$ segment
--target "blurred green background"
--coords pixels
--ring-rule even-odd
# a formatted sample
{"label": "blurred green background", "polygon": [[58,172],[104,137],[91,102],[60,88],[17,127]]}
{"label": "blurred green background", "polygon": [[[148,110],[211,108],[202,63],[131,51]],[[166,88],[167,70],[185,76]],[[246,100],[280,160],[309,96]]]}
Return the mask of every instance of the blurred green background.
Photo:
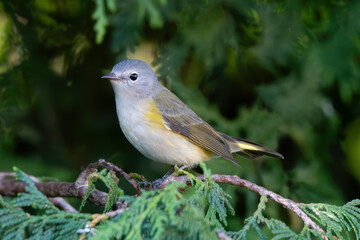
{"label": "blurred green background", "polygon": [[[181,1],[161,0],[98,0],[94,1],[64,0],[59,1],[41,0],[32,1],[4,0],[0,5],[0,171],[10,171],[14,165],[30,174],[57,178],[62,181],[73,181],[84,166],[101,158],[111,161],[128,172],[137,172],[152,180],[161,176],[171,167],[148,160],[133,148],[124,137],[118,124],[113,93],[109,82],[99,77],[109,72],[114,64],[126,58],[138,58],[150,63],[157,71],[160,80],[203,118],[217,129],[230,135],[249,139],[277,150],[285,156],[284,160],[264,158],[255,161],[237,157],[242,169],[223,159],[214,159],[207,163],[214,173],[236,174],[296,201],[340,204],[359,196],[360,166],[360,1],[315,1],[185,0]],[[244,218],[252,214],[258,202],[258,196],[242,189],[223,186],[231,195],[237,214],[230,221],[229,228],[236,230]],[[300,221],[275,204],[268,209],[268,215],[281,218],[296,228]],[[129,189],[125,182],[122,188]]]}

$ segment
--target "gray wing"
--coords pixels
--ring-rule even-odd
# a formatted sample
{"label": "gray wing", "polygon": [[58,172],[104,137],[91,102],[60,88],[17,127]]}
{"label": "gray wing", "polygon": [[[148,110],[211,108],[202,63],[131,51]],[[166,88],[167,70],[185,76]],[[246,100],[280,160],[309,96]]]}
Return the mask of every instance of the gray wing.
{"label": "gray wing", "polygon": [[186,137],[188,140],[196,145],[206,149],[237,164],[233,157],[229,146],[226,140],[221,136],[208,124],[199,117],[178,98],[173,93],[166,89],[164,89],[153,98],[156,105],[162,114],[162,117],[166,126],[171,130]]}

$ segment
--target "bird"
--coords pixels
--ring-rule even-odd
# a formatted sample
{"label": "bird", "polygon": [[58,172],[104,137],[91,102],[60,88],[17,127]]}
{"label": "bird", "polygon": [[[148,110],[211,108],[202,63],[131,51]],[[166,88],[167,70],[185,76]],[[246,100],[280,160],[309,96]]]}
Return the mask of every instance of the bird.
{"label": "bird", "polygon": [[199,116],[184,103],[173,93],[159,82],[155,73],[149,65],[143,61],[135,59],[126,59],[116,64],[112,69],[110,73],[101,77],[110,80],[115,95],[116,109],[119,122],[122,131],[129,142],[141,153],[149,159],[160,162],[177,166],[184,166],[187,168],[192,168],[196,166],[201,162],[220,157],[225,158],[240,167],[239,163],[234,158],[233,154],[237,154],[252,159],[258,158],[264,155],[281,159],[285,158],[281,154],[266,147],[248,140],[230,136],[217,131]]}

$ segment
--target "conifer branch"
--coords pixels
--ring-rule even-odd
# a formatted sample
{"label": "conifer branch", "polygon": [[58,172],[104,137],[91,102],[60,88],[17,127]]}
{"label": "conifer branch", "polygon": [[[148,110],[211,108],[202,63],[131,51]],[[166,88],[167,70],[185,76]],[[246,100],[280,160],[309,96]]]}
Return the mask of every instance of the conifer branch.
{"label": "conifer branch", "polygon": [[77,213],[78,213],[78,211],[64,199],[61,197],[56,197],[52,198],[48,198],[50,202],[54,204],[57,207],[62,210],[66,212]]}
{"label": "conifer branch", "polygon": [[[262,196],[265,196],[271,199],[280,204],[287,209],[295,213],[304,223],[304,224],[317,231],[321,233],[325,233],[325,231],[320,227],[306,214],[298,207],[303,203],[297,203],[291,200],[284,197],[256,184],[249,181],[241,178],[235,175],[225,175],[213,174],[212,177],[213,180],[218,183],[223,183],[238,186],[247,189],[256,193]],[[190,186],[191,182],[188,176],[174,176],[172,175],[163,181],[157,188],[162,189],[172,182],[180,182]],[[202,175],[196,177],[202,181],[206,181],[206,177]],[[323,239],[329,239],[325,236],[323,236]]]}
{"label": "conifer branch", "polygon": [[[139,191],[138,184],[130,175],[126,173],[121,169],[111,163],[109,163],[102,159],[98,161],[90,164],[82,171],[77,179],[74,183],[66,182],[42,182],[34,181],[37,188],[40,191],[47,197],[70,197],[83,198],[88,188],[88,179],[97,168],[102,167],[118,174],[125,178],[135,189]],[[280,204],[284,207],[293,212],[310,228],[322,233],[325,231],[320,227],[303,211],[299,207],[300,203],[295,202],[247,180],[242,179],[235,175],[225,175],[213,174],[212,178],[215,182],[228,184],[238,186],[254,192],[262,196],[266,196]],[[4,172],[0,174],[0,194],[8,196],[16,196],[17,193],[24,192],[27,185],[25,182],[9,179],[9,177],[14,177],[13,173]],[[163,189],[172,182],[178,182],[186,184],[188,188],[192,184],[188,176],[174,176],[172,175],[166,179],[156,188]],[[98,205],[105,206],[107,199],[107,193],[98,190],[94,190],[88,199],[88,201]],[[196,177],[202,181],[206,181],[206,176],[201,175]],[[328,238],[323,235],[324,240]]]}
{"label": "conifer branch", "polygon": [[234,239],[230,237],[225,233],[218,229],[217,231],[216,229],[216,234],[219,240],[230,240]]}
{"label": "conifer branch", "polygon": [[91,163],[81,172],[76,181],[76,184],[80,186],[83,185],[87,185],[88,178],[96,169],[100,167],[108,169],[110,171],[120,175],[121,176],[127,181],[137,190],[139,190],[137,182],[128,174],[114,164],[107,162],[103,159],[99,159],[96,163]]}
{"label": "conifer branch", "polygon": [[[55,206],[64,211],[68,212],[77,213],[78,211],[64,199],[61,197],[49,197],[49,201],[53,203]],[[0,181],[3,177],[4,179],[9,178],[14,178],[15,176],[16,175],[12,172],[0,172]],[[40,182],[37,178],[33,176],[29,176],[31,180],[35,183],[39,183]],[[1,189],[7,187],[1,185],[0,188],[0,195],[1,193]],[[11,194],[3,194],[6,195],[13,195]]]}
{"label": "conifer branch", "polygon": [[[46,196],[51,198],[52,197],[68,197],[83,198],[85,195],[87,189],[87,185],[80,186],[76,183],[68,182],[57,182],[51,181],[49,182],[34,182],[36,188]],[[24,192],[27,185],[25,182],[21,181],[14,180],[14,174],[7,172],[0,172],[0,195],[7,196],[17,196],[18,193]],[[104,192],[98,190],[94,190],[92,194],[88,198],[89,202],[98,205],[105,206],[107,199],[107,194]]]}

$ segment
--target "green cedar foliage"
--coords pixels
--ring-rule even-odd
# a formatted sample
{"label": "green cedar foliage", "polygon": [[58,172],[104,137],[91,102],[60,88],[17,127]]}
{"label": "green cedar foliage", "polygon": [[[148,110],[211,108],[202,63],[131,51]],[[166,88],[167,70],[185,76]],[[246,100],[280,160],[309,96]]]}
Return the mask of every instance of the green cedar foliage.
{"label": "green cedar foliage", "polygon": [[218,184],[213,181],[211,177],[211,173],[210,169],[206,168],[205,163],[199,163],[204,172],[204,176],[206,177],[207,181],[201,181],[193,175],[185,171],[186,174],[191,180],[196,190],[194,194],[189,198],[190,203],[200,209],[206,211],[205,216],[206,218],[215,223],[218,228],[223,229],[221,222],[226,226],[228,221],[226,219],[228,210],[234,216],[235,212],[229,201],[230,195],[225,192]]}
{"label": "green cedar foliage", "polygon": [[117,9],[116,8],[115,0],[96,0],[96,8],[92,15],[92,17],[95,21],[94,28],[95,33],[96,31],[96,43],[100,44],[103,40],[104,36],[106,32],[106,26],[108,25],[108,21],[105,13],[107,8],[109,11],[113,12]]}
{"label": "green cedar foliage", "polygon": [[302,231],[298,234],[291,230],[286,224],[281,221],[274,219],[268,219],[262,214],[266,207],[267,197],[265,196],[261,196],[259,205],[253,216],[251,216],[245,220],[245,225],[240,231],[236,232],[228,232],[229,236],[234,237],[232,238],[236,240],[249,239],[248,234],[251,229],[254,229],[260,239],[267,239],[262,230],[260,225],[265,225],[270,231],[273,237],[272,239],[308,239],[310,240],[315,238],[313,237],[317,237],[318,239],[322,239],[320,233],[309,228],[305,226]]}
{"label": "green cedar foliage", "polygon": [[30,239],[35,240],[40,239],[44,240],[59,239],[65,239],[74,240],[78,239],[77,230],[84,227],[87,221],[91,219],[91,214],[79,214],[63,212],[58,209],[40,192],[36,188],[34,184],[27,175],[15,167],[14,169],[18,180],[25,181],[28,185],[25,193],[20,193],[17,197],[10,200],[0,196],[0,239],[5,240],[15,240]]}
{"label": "green cedar foliage", "polygon": [[[360,200],[356,199],[349,202],[342,206],[335,206],[327,204],[306,204],[299,206],[305,213],[325,227],[326,232],[330,234],[334,235],[341,239],[360,239],[360,207]],[[351,234],[354,233],[354,236]]]}
{"label": "green cedar foliage", "polygon": [[264,216],[263,213],[266,207],[267,197],[262,195],[258,207],[253,216],[246,219],[244,227],[239,232],[227,232],[230,236],[237,240],[244,239],[248,239],[247,236],[251,229],[255,230],[260,239],[267,239],[266,234],[265,236],[261,227],[263,225],[270,230],[273,240],[284,239],[306,239],[310,240],[315,239],[323,239],[322,235],[326,236],[330,239],[346,239],[350,240],[355,239],[360,239],[360,200],[354,200],[342,206],[337,206],[326,204],[304,204],[299,207],[321,226],[327,232],[322,234],[312,229],[308,228],[308,226],[304,226],[300,233],[297,233],[292,230],[283,222],[276,219],[269,219]]}
{"label": "green cedar foliage", "polygon": [[[104,183],[109,189],[109,197],[104,210],[110,211],[115,201],[120,200],[128,206],[121,214],[100,223],[96,229],[90,229],[85,237],[92,240],[115,239],[217,239],[216,231],[220,230],[237,240],[244,239],[253,239],[256,234],[259,239],[301,239],[322,239],[322,234],[305,226],[300,232],[296,232],[291,229],[283,222],[277,219],[269,218],[265,215],[267,196],[261,196],[257,210],[245,220],[244,226],[237,232],[226,232],[226,223],[227,211],[234,212],[228,200],[229,195],[223,191],[221,187],[211,179],[211,171],[201,164],[205,176],[207,180],[203,182],[189,172],[177,170],[189,176],[195,191],[189,198],[185,198],[178,190],[185,185],[180,183],[172,183],[162,190],[143,191],[141,195],[136,197],[124,195],[121,189],[115,184],[109,182],[117,182],[116,178],[105,169],[95,174],[91,177],[89,189],[95,189],[94,182],[98,179]],[[16,168],[14,169],[18,179],[27,183],[26,192],[20,194],[14,198],[0,198],[0,239],[78,239],[77,231],[88,228],[87,222],[92,218],[90,214],[81,214],[67,213],[59,210],[43,195],[36,188],[28,176]],[[360,200],[354,200],[342,206],[337,206],[326,204],[304,204],[300,206],[304,211],[326,231],[325,235],[330,239],[336,239],[335,236],[342,239],[360,239]]]}
{"label": "green cedar foliage", "polygon": [[80,212],[86,203],[87,198],[88,198],[95,189],[95,183],[97,180],[101,180],[109,190],[104,212],[106,212],[110,211],[113,206],[118,198],[124,194],[123,190],[119,188],[118,184],[117,184],[119,180],[113,173],[108,171],[104,169],[99,172],[94,172],[88,180],[88,188],[82,201],[79,210]]}
{"label": "green cedar foliage", "polygon": [[193,205],[192,205],[179,193],[177,188],[183,186],[180,184],[172,183],[163,190],[159,190],[144,192],[135,199],[123,198],[132,202],[129,208],[117,219],[108,221],[101,225],[97,231],[95,236],[90,239],[97,240],[106,239],[110,237],[114,239],[189,239],[193,238],[198,239],[212,239],[216,238],[215,225],[209,221],[205,219],[201,211]]}

